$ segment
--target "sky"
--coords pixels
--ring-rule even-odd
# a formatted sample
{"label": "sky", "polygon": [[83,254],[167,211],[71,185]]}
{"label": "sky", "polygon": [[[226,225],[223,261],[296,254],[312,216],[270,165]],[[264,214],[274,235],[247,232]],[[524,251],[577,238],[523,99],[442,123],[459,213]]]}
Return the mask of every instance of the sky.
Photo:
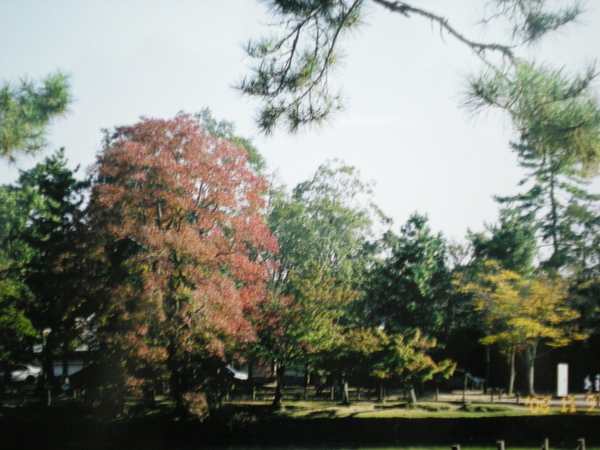
{"label": "sky", "polygon": [[[180,111],[195,113],[208,106],[216,119],[234,122],[238,136],[249,137],[265,158],[269,169],[290,188],[311,177],[326,160],[338,159],[358,169],[363,180],[375,182],[374,201],[394,222],[396,232],[414,211],[428,215],[432,229],[451,239],[462,241],[468,230],[478,231],[497,220],[498,207],[492,196],[516,194],[524,174],[508,144],[514,136],[508,117],[494,110],[476,116],[461,106],[466,76],[481,69],[480,60],[425,19],[393,14],[374,4],[368,7],[365,25],[343,41],[343,59],[334,81],[344,89],[345,107],[328,125],[292,136],[282,131],[266,137],[254,125],[258,103],[241,95],[233,86],[247,74],[251,62],[244,56],[243,45],[249,40],[270,33],[272,20],[261,2],[252,0],[0,0],[0,82],[14,82],[25,77],[34,81],[59,70],[69,75],[74,100],[67,115],[54,121],[49,130],[49,145],[37,158],[21,157],[15,165],[0,160],[0,185],[16,181],[20,170],[25,170],[63,146],[71,167],[79,166],[82,176],[101,149],[102,130],[135,123],[142,117],[170,119]],[[581,23],[548,38],[543,44],[522,54],[577,72],[600,56],[600,0],[588,0]],[[414,0],[414,4],[447,17],[456,28],[474,40],[492,40],[497,32],[478,25],[486,0]],[[598,192],[600,184],[595,179],[592,189]]]}

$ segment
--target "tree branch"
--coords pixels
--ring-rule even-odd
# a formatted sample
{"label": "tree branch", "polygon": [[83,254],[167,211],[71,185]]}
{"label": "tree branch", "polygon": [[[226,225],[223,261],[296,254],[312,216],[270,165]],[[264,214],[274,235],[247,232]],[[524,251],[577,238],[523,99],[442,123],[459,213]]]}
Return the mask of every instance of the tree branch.
{"label": "tree branch", "polygon": [[412,6],[404,2],[383,0],[372,0],[373,2],[382,6],[391,11],[402,14],[408,17],[410,12],[427,18],[439,24],[441,28],[445,30],[456,39],[470,47],[475,53],[479,54],[486,51],[497,51],[512,60],[515,58],[511,47],[498,44],[493,44],[477,42],[468,39],[451,26],[446,18]]}

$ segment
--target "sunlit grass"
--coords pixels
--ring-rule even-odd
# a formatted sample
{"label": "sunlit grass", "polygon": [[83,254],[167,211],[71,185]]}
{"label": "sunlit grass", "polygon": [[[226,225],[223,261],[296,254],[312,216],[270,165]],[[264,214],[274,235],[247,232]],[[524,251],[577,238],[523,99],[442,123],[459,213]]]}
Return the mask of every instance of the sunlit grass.
{"label": "sunlit grass", "polygon": [[[559,415],[564,413],[559,406],[552,406],[542,414],[524,404],[480,402],[476,403],[445,402],[425,401],[412,404],[404,400],[392,401],[385,403],[366,401],[353,402],[348,405],[342,404],[338,401],[305,401],[299,400],[284,402],[282,408],[270,411],[272,415],[301,419],[324,418],[370,418],[439,418],[443,419],[515,416],[549,415]],[[252,408],[269,408],[270,402],[266,401],[262,402],[241,401],[229,403],[232,407],[236,405]],[[576,414],[587,414],[600,415],[600,410],[588,411],[581,409]]]}

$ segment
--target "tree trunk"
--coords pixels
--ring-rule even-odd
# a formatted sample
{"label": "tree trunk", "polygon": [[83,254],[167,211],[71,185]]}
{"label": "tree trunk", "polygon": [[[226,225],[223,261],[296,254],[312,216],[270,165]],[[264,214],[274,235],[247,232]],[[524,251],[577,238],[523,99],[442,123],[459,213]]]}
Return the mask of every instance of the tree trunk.
{"label": "tree trunk", "polygon": [[69,350],[68,343],[65,339],[65,342],[63,343],[62,368],[62,376],[63,382],[68,376],[68,368]]}
{"label": "tree trunk", "polygon": [[535,395],[534,382],[534,366],[536,355],[537,347],[537,343],[529,345],[525,347],[525,359],[527,370],[527,381],[528,391],[529,395]]}
{"label": "tree trunk", "polygon": [[305,368],[304,387],[304,391],[303,396],[304,400],[308,400],[308,389],[311,381],[310,376],[310,369],[308,365],[306,365]]}
{"label": "tree trunk", "polygon": [[53,362],[53,345],[51,333],[49,333],[43,341],[42,354],[41,352],[42,375],[37,380],[36,390],[40,397],[41,402],[49,405],[49,398],[47,401],[46,383],[53,383],[55,380]]}
{"label": "tree trunk", "polygon": [[385,391],[383,383],[384,382],[380,382],[379,385],[379,393],[378,402],[383,403],[385,403],[386,400],[385,395]]}
{"label": "tree trunk", "polygon": [[508,395],[513,395],[515,379],[516,379],[516,367],[515,362],[516,352],[516,348],[512,347],[510,351],[510,356],[509,354],[510,362],[510,371],[509,378]]}
{"label": "tree trunk", "polygon": [[255,359],[251,358],[248,361],[248,390],[249,390],[248,394],[250,394],[252,400],[255,400],[256,398],[254,379],[254,360]]}
{"label": "tree trunk", "polygon": [[552,227],[550,231],[552,240],[553,254],[550,260],[553,260],[557,255],[559,251],[558,232],[558,222],[557,201],[555,195],[555,173],[553,167],[550,171],[550,191],[551,215]]}
{"label": "tree trunk", "polygon": [[418,403],[417,402],[417,399],[414,387],[409,390],[409,403],[414,404]]}
{"label": "tree trunk", "polygon": [[490,385],[490,378],[491,356],[491,348],[488,344],[485,348],[486,350],[486,359],[485,380],[485,385],[484,392],[486,392]]}
{"label": "tree trunk", "polygon": [[43,384],[45,381],[54,382],[55,378],[54,373],[54,368],[51,354],[49,355],[44,355],[42,358],[43,377],[41,377]]}
{"label": "tree trunk", "polygon": [[282,404],[283,392],[283,381],[285,370],[285,366],[276,364],[276,386],[275,393],[273,401],[272,406],[276,408],[281,408]]}
{"label": "tree trunk", "polygon": [[342,391],[342,402],[345,406],[350,404],[349,395],[349,389],[348,382],[346,378],[347,377],[342,377],[341,385]]}
{"label": "tree trunk", "polygon": [[176,355],[176,350],[177,346],[173,337],[169,335],[169,343],[167,346],[167,353],[166,366],[169,372],[169,395],[175,402],[175,408],[178,413],[183,413],[184,409],[183,394],[183,382],[179,366]]}

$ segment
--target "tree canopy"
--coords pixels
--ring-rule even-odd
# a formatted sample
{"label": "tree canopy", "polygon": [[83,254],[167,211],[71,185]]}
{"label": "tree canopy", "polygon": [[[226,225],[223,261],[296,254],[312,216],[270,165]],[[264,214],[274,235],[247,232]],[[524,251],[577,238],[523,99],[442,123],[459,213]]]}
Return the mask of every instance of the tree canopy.
{"label": "tree canopy", "polygon": [[588,336],[579,332],[576,321],[579,317],[579,313],[568,305],[568,284],[563,279],[540,276],[528,280],[515,272],[500,268],[497,262],[491,260],[485,263],[485,268],[477,281],[462,281],[461,290],[473,295],[476,309],[483,312],[483,318],[488,335],[480,340],[484,345],[499,344],[508,354],[522,353],[526,362],[529,393],[534,394],[534,365],[539,345],[543,343],[551,347],[560,347],[568,345],[574,340],[586,339]]}
{"label": "tree canopy", "polygon": [[22,231],[28,219],[27,213],[21,206],[25,197],[23,191],[11,186],[0,186],[0,337],[0,368],[15,362],[31,351],[31,346],[37,334],[30,320],[26,315],[27,308],[33,299],[25,281],[27,271],[26,267],[33,256],[33,250],[23,238]]}
{"label": "tree canopy", "polygon": [[53,377],[51,366],[54,353],[60,348],[63,354],[68,354],[71,344],[79,335],[79,331],[75,325],[82,312],[85,290],[82,285],[85,278],[81,260],[85,226],[83,205],[87,197],[89,182],[76,179],[76,173],[67,167],[67,161],[64,155],[64,149],[60,149],[30,170],[22,172],[18,184],[24,195],[24,200],[19,206],[27,215],[27,222],[20,231],[21,236],[29,246],[32,251],[31,259],[26,263],[26,275],[24,279],[32,295],[32,300],[25,312],[40,335],[47,330],[42,358],[49,376]]}
{"label": "tree canopy", "polygon": [[227,358],[240,343],[252,340],[255,335],[246,315],[266,293],[266,281],[269,274],[269,262],[261,256],[266,252],[276,253],[277,246],[264,221],[266,181],[256,175],[249,165],[247,152],[223,139],[206,134],[195,120],[184,114],[170,120],[144,119],[136,125],[116,128],[93,168],[93,187],[90,209],[90,224],[96,241],[94,257],[105,264],[104,303],[99,330],[104,339],[103,362],[114,369],[107,380],[116,388],[143,395],[160,379],[168,378],[171,392],[179,407],[197,412],[220,397],[218,373],[224,369]]}
{"label": "tree canopy", "polygon": [[386,329],[393,333],[405,332],[418,327],[425,333],[434,335],[442,330],[446,324],[451,322],[451,312],[449,306],[450,273],[445,264],[446,244],[442,236],[433,234],[428,225],[426,216],[414,213],[402,228],[399,236],[389,232],[384,236],[383,247],[389,253],[371,272],[364,302],[372,323],[384,323]]}
{"label": "tree canopy", "polygon": [[0,158],[7,158],[12,161],[20,153],[34,153],[44,147],[46,143],[45,137],[46,127],[53,118],[66,113],[68,105],[71,101],[68,80],[64,74],[57,73],[48,76],[40,83],[24,80],[16,85],[6,82],[0,87]]}
{"label": "tree canopy", "polygon": [[275,360],[280,377],[291,363],[301,360],[306,364],[310,356],[329,347],[336,338],[337,326],[344,319],[344,311],[357,296],[357,289],[369,258],[367,248],[373,233],[374,225],[382,219],[379,211],[371,201],[369,184],[362,182],[356,169],[335,160],[322,165],[310,179],[297,185],[290,195],[281,190],[273,192],[268,220],[271,231],[279,243],[279,253],[274,257],[279,266],[271,281],[271,298],[261,304],[261,313],[255,323],[259,337],[259,353]]}

